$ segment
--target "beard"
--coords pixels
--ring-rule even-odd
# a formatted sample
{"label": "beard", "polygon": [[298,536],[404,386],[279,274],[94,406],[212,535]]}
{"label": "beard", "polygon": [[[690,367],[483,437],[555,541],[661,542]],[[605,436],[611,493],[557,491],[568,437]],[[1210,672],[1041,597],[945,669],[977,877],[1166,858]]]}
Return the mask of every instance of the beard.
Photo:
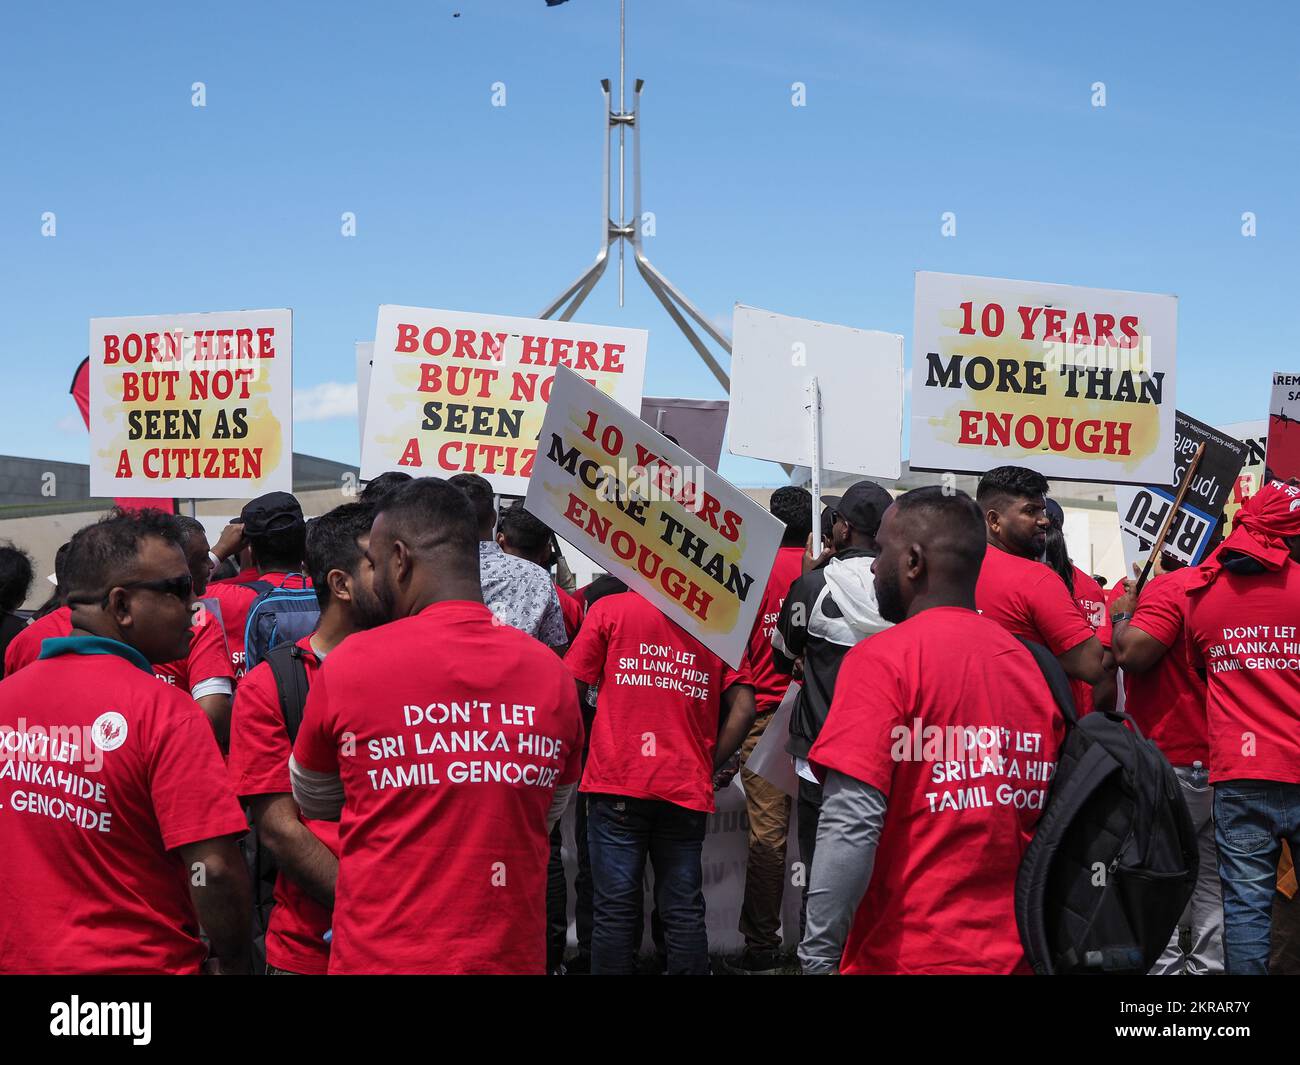
{"label": "beard", "polygon": [[372,628],[395,620],[396,598],[383,575],[377,571],[374,575],[373,586],[373,593],[359,588],[354,592],[354,610],[359,624],[364,628]]}
{"label": "beard", "polygon": [[884,620],[896,624],[906,619],[906,608],[903,601],[901,587],[894,573],[878,568],[874,583],[879,614]]}

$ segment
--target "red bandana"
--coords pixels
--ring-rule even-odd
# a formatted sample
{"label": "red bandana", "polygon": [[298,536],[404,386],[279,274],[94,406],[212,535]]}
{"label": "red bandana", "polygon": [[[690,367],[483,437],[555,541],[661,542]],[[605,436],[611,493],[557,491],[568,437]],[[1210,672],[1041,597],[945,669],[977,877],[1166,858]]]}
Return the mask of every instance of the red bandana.
{"label": "red bandana", "polygon": [[1300,485],[1273,480],[1265,485],[1246,502],[1235,518],[1233,531],[1210,558],[1200,567],[1199,578],[1188,590],[1192,591],[1212,585],[1223,566],[1223,555],[1232,552],[1252,558],[1271,572],[1281,569],[1290,555],[1284,537],[1300,536]]}

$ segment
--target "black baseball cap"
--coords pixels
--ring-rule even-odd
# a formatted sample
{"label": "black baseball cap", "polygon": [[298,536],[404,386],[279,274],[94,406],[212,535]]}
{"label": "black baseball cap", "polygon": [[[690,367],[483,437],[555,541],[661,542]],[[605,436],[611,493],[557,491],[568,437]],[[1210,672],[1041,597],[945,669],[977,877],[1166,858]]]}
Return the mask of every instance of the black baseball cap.
{"label": "black baseball cap", "polygon": [[876,536],[884,513],[893,502],[893,497],[883,487],[869,480],[863,480],[852,485],[840,496],[821,496],[821,502],[854,528],[872,537]]}
{"label": "black baseball cap", "polygon": [[283,492],[272,492],[250,501],[241,511],[240,520],[244,527],[244,535],[253,539],[289,531],[297,527],[305,527],[304,517],[298,500],[291,494]]}

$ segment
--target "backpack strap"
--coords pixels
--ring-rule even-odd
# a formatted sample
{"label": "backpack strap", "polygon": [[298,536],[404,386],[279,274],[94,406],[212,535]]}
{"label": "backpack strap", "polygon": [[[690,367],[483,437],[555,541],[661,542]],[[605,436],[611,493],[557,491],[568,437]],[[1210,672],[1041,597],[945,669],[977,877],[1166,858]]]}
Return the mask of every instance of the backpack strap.
{"label": "backpack strap", "polygon": [[280,704],[290,742],[294,742],[302,721],[308,690],[308,684],[303,649],[296,644],[280,644],[268,651],[265,658],[269,665],[275,681]]}
{"label": "backpack strap", "polygon": [[[258,647],[254,640],[262,610],[269,603],[274,604],[285,600],[310,598],[315,601],[315,591],[306,585],[300,588],[291,588],[271,584],[265,581],[256,581],[244,586],[261,590],[249,608],[245,619],[244,634],[245,661],[246,669],[252,669],[266,657],[264,653],[254,661],[253,653]],[[277,622],[273,614],[271,631],[268,646],[277,646]]]}
{"label": "backpack strap", "polygon": [[275,586],[270,582],[260,578],[242,584],[240,586],[254,591],[260,596],[272,590]]}

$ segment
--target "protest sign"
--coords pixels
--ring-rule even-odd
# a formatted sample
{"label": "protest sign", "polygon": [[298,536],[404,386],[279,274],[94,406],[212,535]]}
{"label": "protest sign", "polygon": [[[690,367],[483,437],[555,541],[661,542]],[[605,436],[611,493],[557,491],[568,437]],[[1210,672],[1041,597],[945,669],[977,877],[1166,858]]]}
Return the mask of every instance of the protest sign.
{"label": "protest sign", "polygon": [[1235,423],[1218,427],[1221,432],[1244,443],[1247,448],[1246,460],[1236,480],[1234,488],[1224,506],[1225,529],[1230,531],[1237,511],[1260,487],[1263,482],[1267,442],[1268,424],[1267,419]]}
{"label": "protest sign", "polygon": [[356,341],[354,347],[358,395],[358,417],[360,438],[364,442],[365,434],[365,420],[373,361],[374,341]]}
{"label": "protest sign", "polygon": [[[796,773],[793,758],[786,749],[790,733],[790,719],[801,692],[802,685],[796,681],[791,683],[763,733],[742,766],[792,797],[797,798],[799,778]],[[736,779],[741,779],[743,774],[737,774]]]}
{"label": "protest sign", "polygon": [[1050,478],[1145,485],[1172,482],[1177,299],[1171,296],[918,271],[916,275],[911,432],[911,468],[978,473],[1003,464],[1025,465]]}
{"label": "protest sign", "polygon": [[1210,537],[1226,503],[1231,497],[1248,450],[1245,444],[1225,433],[1177,411],[1175,441],[1175,473],[1172,485],[1116,486],[1116,499],[1126,567],[1130,573],[1135,563],[1145,563],[1155,540],[1167,517],[1198,446],[1204,442],[1205,450],[1191,478],[1185,499],[1170,523],[1163,550],[1187,565],[1196,565],[1204,558]]}
{"label": "protest sign", "polygon": [[100,318],[90,320],[90,495],[113,496],[248,498],[271,491],[292,491],[292,315],[288,308],[142,317]]}
{"label": "protest sign", "polygon": [[1300,374],[1274,373],[1269,409],[1265,478],[1269,480],[1287,480],[1300,476]]}
{"label": "protest sign", "polygon": [[737,666],[743,655],[784,528],[783,524],[725,480],[572,371],[558,370],[541,433],[525,504],[528,511],[646,598],[732,666]]}
{"label": "protest sign", "polygon": [[675,398],[644,397],[641,404],[641,419],[658,431],[673,438],[684,449],[704,462],[710,469],[717,470],[721,454],[729,407],[728,401]]}
{"label": "protest sign", "polygon": [[640,402],[648,334],[641,330],[443,310],[385,305],[379,308],[362,443],[361,478],[367,481],[389,470],[445,477],[468,471],[485,477],[499,495],[524,495],[533,466],[538,438],[557,367],[565,365],[628,408],[636,411]]}
{"label": "protest sign", "polygon": [[[903,338],[899,335],[858,329],[792,317],[738,304],[734,308],[730,414],[728,422],[728,448],[733,454],[865,476],[895,479],[900,476],[903,378]],[[808,384],[815,377],[821,397],[820,463],[814,462],[814,434],[809,419]]]}

